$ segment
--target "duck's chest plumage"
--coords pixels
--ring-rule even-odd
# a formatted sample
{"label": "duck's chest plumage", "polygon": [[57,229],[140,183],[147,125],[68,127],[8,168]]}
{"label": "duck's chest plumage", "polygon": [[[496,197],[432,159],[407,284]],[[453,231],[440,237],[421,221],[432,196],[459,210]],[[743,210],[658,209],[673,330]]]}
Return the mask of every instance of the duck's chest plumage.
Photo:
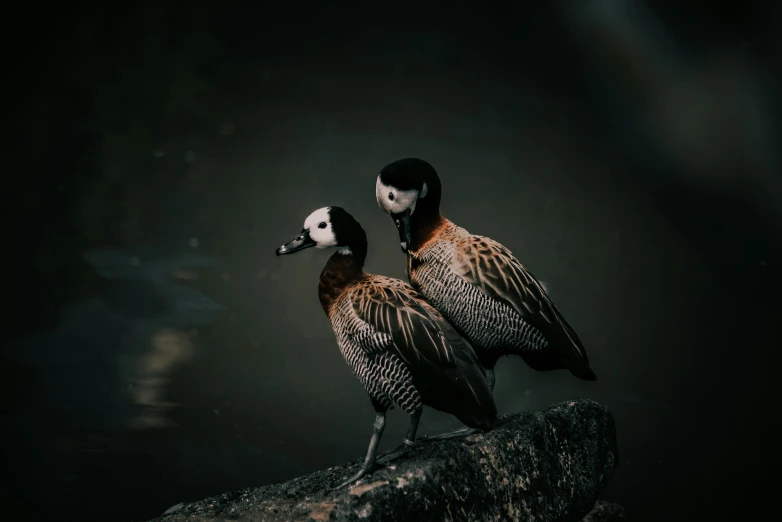
{"label": "duck's chest plumage", "polygon": [[388,349],[391,342],[391,336],[379,331],[356,315],[354,301],[357,297],[348,284],[335,299],[326,312],[332,326],[339,349],[357,379],[363,386],[374,403],[383,408],[389,408],[394,402],[403,410],[410,413],[421,407],[421,397],[412,385],[412,377],[408,368],[398,356]]}
{"label": "duck's chest plumage", "polygon": [[526,321],[509,305],[486,295],[483,291],[460,276],[455,268],[461,242],[470,238],[469,232],[449,222],[422,247],[408,253],[408,274],[411,285],[425,297],[479,352],[508,350],[512,349],[537,350],[544,349],[548,343],[541,333]]}

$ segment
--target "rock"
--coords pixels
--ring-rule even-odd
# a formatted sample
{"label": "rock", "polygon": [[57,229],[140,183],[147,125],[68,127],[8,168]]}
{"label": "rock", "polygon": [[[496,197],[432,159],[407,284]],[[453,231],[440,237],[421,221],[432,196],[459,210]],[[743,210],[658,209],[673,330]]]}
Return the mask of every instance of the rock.
{"label": "rock", "polygon": [[[589,399],[560,403],[541,411],[506,415],[492,432],[449,440],[419,442],[413,455],[397,460],[348,488],[335,491],[329,489],[357,470],[360,460],[278,484],[235,491],[180,507],[156,520],[168,522],[183,521],[231,520],[280,522],[345,520],[373,522],[377,521],[466,520],[479,522],[492,520],[579,521],[590,513],[591,521],[606,520],[597,516],[605,510],[604,504],[596,504],[599,494],[612,476],[618,461],[614,420],[607,408]],[[362,455],[365,447],[355,450]]]}
{"label": "rock", "polygon": [[172,514],[177,512],[182,509],[183,506],[184,508],[184,503],[179,503],[171,507],[164,512],[164,515]]}
{"label": "rock", "polygon": [[624,508],[619,504],[602,501],[598,501],[590,512],[582,520],[582,522],[614,522],[623,520],[627,520]]}

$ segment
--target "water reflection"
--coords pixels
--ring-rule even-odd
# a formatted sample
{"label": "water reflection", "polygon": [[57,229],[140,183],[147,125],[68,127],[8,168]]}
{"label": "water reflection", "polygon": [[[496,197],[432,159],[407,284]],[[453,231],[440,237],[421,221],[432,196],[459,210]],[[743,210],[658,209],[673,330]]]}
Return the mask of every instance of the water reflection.
{"label": "water reflection", "polygon": [[[94,268],[97,280],[91,295],[67,305],[57,326],[3,348],[3,374],[10,372],[17,378],[4,380],[1,424],[4,448],[2,457],[16,471],[14,481],[0,486],[25,503],[33,492],[44,500],[39,508],[44,521],[64,510],[81,520],[90,520],[101,514],[120,513],[124,520],[150,517],[150,502],[165,510],[165,505],[255,483],[283,480],[311,469],[297,449],[310,434],[284,436],[293,431],[286,418],[273,423],[279,406],[276,396],[282,388],[282,377],[262,371],[265,343],[244,334],[256,321],[257,309],[243,305],[242,293],[233,293],[231,287],[245,276],[213,258],[199,254],[191,241],[189,250],[167,255],[151,255],[152,249],[127,250],[111,248],[88,251],[83,258]],[[138,495],[147,500],[128,507],[127,499]],[[277,274],[269,272],[255,278],[260,284]]]}
{"label": "water reflection", "polygon": [[[175,405],[165,400],[165,391],[172,373],[193,357],[195,348],[192,338],[199,328],[213,323],[224,310],[224,306],[202,292],[183,283],[192,283],[199,280],[199,271],[216,271],[216,260],[189,252],[166,258],[147,258],[117,249],[102,249],[89,252],[84,257],[101,276],[113,282],[102,296],[101,303],[133,322],[121,343],[122,348],[116,353],[120,385],[124,384],[129,392],[119,397],[141,407],[140,412],[131,413],[126,425],[140,429],[169,427],[177,425],[166,415]],[[158,307],[150,306],[150,302],[158,303]],[[148,310],[156,310],[151,316]]]}
{"label": "water reflection", "polygon": [[143,412],[131,419],[130,425],[135,428],[142,429],[176,426],[166,415],[167,411],[176,405],[165,401],[165,389],[169,381],[169,375],[178,367],[189,360],[193,354],[193,344],[188,334],[180,330],[164,328],[154,334],[150,342],[151,349],[139,360],[137,377],[128,379],[131,396],[135,403],[144,406]]}

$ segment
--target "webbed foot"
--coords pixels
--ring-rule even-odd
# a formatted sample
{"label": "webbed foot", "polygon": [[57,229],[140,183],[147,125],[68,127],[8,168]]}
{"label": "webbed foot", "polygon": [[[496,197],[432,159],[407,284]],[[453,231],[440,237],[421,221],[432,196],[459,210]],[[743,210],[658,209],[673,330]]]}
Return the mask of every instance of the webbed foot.
{"label": "webbed foot", "polygon": [[362,466],[357,473],[342,483],[335,487],[331,488],[333,490],[338,490],[348,486],[354,483],[364,477],[371,476],[371,469],[368,469],[364,466]]}
{"label": "webbed foot", "polygon": [[405,456],[409,455],[412,451],[415,446],[415,442],[412,442],[405,438],[403,445],[398,449],[387,455],[386,455],[377,461],[379,465],[380,464],[386,465],[391,462]]}

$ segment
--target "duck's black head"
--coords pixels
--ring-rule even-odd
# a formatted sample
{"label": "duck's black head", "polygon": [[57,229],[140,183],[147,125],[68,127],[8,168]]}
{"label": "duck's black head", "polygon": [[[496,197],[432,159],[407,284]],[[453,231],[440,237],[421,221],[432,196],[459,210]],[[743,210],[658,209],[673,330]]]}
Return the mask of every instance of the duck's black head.
{"label": "duck's black head", "polygon": [[311,213],[305,220],[303,229],[297,237],[276,250],[277,256],[291,254],[312,247],[320,248],[339,247],[341,254],[355,255],[362,264],[366,255],[367,243],[366,233],[356,219],[341,207],[323,207]]}
{"label": "duck's black head", "polygon": [[405,253],[410,243],[410,227],[411,215],[423,219],[432,218],[439,215],[439,210],[441,195],[441,184],[438,174],[432,165],[422,159],[414,158],[405,158],[393,162],[387,165],[381,170],[376,182],[376,197],[379,207],[391,216],[399,232],[401,248]]}

